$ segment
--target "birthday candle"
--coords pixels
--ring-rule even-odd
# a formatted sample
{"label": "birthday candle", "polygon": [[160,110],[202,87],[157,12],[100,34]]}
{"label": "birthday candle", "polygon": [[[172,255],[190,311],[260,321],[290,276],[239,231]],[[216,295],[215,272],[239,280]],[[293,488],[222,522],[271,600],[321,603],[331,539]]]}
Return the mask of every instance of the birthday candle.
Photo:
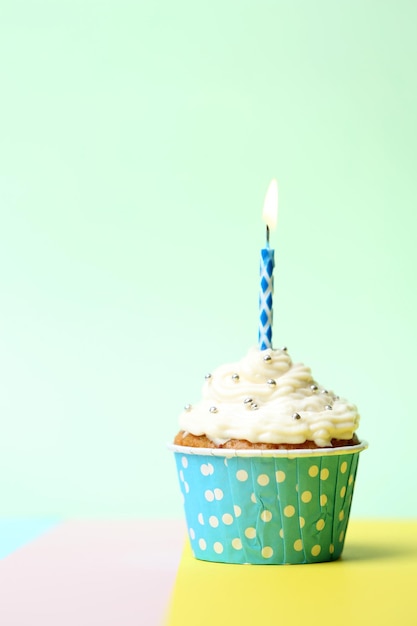
{"label": "birthday candle", "polygon": [[271,249],[269,240],[270,230],[275,228],[277,219],[278,197],[278,190],[277,181],[273,179],[268,188],[265,198],[262,216],[266,224],[266,243],[265,247],[261,249],[260,270],[259,316],[258,341],[259,350],[264,350],[272,347],[273,298],[273,288],[274,250]]}

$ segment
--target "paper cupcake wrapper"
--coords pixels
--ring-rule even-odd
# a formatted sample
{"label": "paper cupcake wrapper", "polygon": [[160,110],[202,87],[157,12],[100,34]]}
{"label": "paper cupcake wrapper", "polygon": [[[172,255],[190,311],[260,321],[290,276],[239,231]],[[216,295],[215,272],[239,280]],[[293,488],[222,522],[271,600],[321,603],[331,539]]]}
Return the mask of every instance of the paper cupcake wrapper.
{"label": "paper cupcake wrapper", "polygon": [[360,445],[328,450],[272,451],[245,451],[201,449],[169,446],[174,451],[190,540],[194,556],[199,559],[218,562],[242,564],[296,564],[335,560],[340,557],[344,545],[360,451],[367,447],[366,442]]}

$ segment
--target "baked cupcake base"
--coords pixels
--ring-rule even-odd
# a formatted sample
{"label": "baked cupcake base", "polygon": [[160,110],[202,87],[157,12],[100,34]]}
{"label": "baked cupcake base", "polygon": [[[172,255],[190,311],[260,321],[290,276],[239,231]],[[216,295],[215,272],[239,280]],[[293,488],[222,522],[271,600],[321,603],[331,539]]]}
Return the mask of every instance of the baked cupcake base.
{"label": "baked cupcake base", "polygon": [[[191,433],[187,433],[180,431],[176,436],[174,440],[174,444],[179,445],[198,448],[236,449],[282,450],[311,449],[321,449],[314,441],[306,441],[300,444],[282,443],[252,443],[246,440],[238,439],[231,439],[221,445],[217,445],[205,435],[194,435]],[[352,438],[348,440],[338,439],[331,439],[331,448],[337,447],[357,445],[359,441],[355,433]]]}

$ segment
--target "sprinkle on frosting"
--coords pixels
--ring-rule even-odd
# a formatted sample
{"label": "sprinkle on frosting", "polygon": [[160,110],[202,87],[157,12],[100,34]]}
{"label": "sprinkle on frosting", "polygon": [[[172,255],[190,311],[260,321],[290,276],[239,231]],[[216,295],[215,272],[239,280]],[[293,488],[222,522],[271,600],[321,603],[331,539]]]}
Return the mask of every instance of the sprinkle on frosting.
{"label": "sprinkle on frosting", "polygon": [[230,439],[244,439],[254,443],[301,443],[311,439],[319,446],[330,446],[332,438],[351,439],[359,424],[359,416],[356,406],[330,392],[316,383],[309,368],[301,363],[293,363],[286,348],[276,350],[270,349],[261,351],[254,346],[240,362],[219,366],[204,382],[201,401],[192,405],[187,405],[179,420],[181,429],[196,435],[205,435],[217,445],[223,444]]}

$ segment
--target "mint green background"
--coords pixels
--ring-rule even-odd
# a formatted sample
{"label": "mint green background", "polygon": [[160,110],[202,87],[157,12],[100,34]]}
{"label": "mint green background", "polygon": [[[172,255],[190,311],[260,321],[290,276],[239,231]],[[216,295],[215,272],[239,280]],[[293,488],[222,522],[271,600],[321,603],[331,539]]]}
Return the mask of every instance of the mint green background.
{"label": "mint green background", "polygon": [[1,6],[0,35],[1,120],[0,147],[0,362],[1,368],[0,515],[182,516],[174,460],[164,447],[177,430],[177,416],[185,402],[198,400],[204,374],[222,362],[238,359],[256,342],[259,250],[265,238],[260,209],[269,180],[276,175],[280,186],[279,224],[271,240],[276,250],[274,342],[288,347],[293,359],[308,363],[318,381],[358,404],[362,417],[360,433],[372,446],[361,455],[353,516],[416,516],[415,492],[417,419],[415,414],[416,326],[416,37],[417,4],[405,0],[299,1],[235,0],[142,2],[138,0],[5,0]]}

